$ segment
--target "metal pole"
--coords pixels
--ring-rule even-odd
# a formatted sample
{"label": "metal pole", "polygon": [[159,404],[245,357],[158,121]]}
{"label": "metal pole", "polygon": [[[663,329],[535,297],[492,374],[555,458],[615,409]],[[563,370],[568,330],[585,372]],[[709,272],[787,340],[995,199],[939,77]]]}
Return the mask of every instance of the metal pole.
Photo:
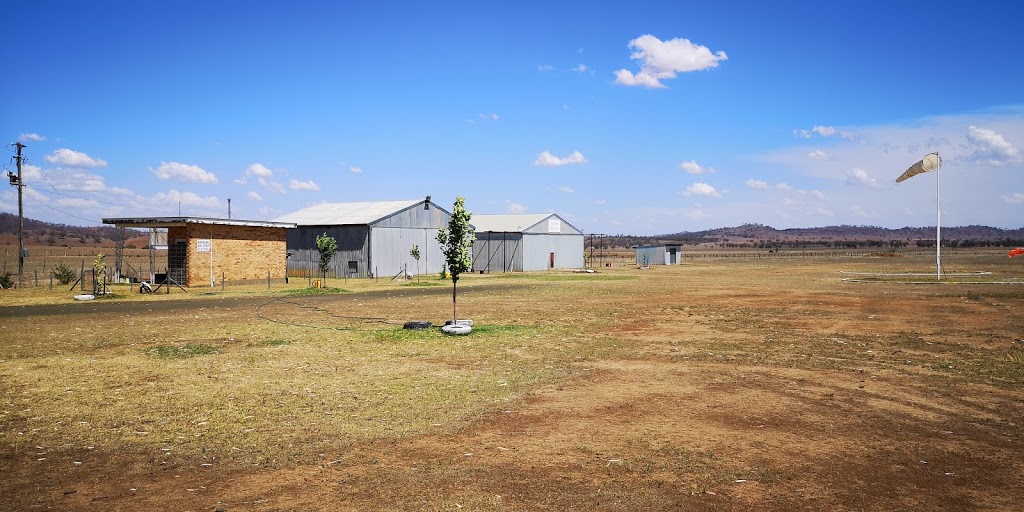
{"label": "metal pole", "polygon": [[936,270],[937,280],[942,280],[941,269],[941,217],[940,194],[940,188],[941,160],[939,160],[939,167],[936,171],[936,208],[937,212],[936,229],[936,256],[937,268]]}

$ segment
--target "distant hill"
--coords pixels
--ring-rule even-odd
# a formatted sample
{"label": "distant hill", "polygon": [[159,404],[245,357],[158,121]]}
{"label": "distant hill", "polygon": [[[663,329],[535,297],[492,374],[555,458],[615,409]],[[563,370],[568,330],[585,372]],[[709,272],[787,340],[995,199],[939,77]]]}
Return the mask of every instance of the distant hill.
{"label": "distant hill", "polygon": [[[685,245],[711,245],[731,247],[837,247],[882,246],[899,247],[912,246],[934,246],[936,233],[934,227],[906,227],[894,229],[871,226],[859,226],[847,225],[806,228],[779,229],[759,224],[744,224],[739,226],[692,232],[683,232],[645,237],[626,235],[616,235],[607,239],[614,246],[630,246],[671,242],[681,243]],[[959,227],[943,227],[941,231],[943,246],[958,247],[985,246],[1016,247],[1024,245],[1024,228],[1008,230],[986,226],[963,226]]]}
{"label": "distant hill", "polygon": [[[830,247],[881,246],[934,246],[935,227],[907,227],[892,229],[873,226],[859,226],[847,225],[806,228],[779,229],[759,224],[744,224],[739,226],[692,232],[680,232],[655,236],[613,235],[605,238],[605,245],[623,247],[670,242],[686,244],[733,247]],[[112,226],[85,227],[51,223],[25,218],[24,223],[26,245],[54,245],[74,247],[84,245],[113,245],[117,238],[117,229]],[[986,226],[942,227],[943,246],[957,247],[983,246],[1024,247],[1024,228],[1008,230]],[[10,242],[12,234],[16,237],[18,229],[18,216],[0,212],[0,239]],[[125,234],[126,243],[141,248],[146,244],[146,231],[129,229]]]}
{"label": "distant hill", "polygon": [[[45,245],[54,246],[76,247],[86,245],[110,246],[117,240],[118,234],[117,229],[113,226],[75,226],[52,223],[25,218],[24,225],[25,244],[35,246]],[[17,215],[6,213],[0,213],[0,238],[7,242],[16,244],[19,220]],[[125,231],[126,244],[134,244],[141,248],[140,244],[146,244],[145,239],[139,241],[139,237],[147,237],[145,232],[133,229],[129,229]]]}

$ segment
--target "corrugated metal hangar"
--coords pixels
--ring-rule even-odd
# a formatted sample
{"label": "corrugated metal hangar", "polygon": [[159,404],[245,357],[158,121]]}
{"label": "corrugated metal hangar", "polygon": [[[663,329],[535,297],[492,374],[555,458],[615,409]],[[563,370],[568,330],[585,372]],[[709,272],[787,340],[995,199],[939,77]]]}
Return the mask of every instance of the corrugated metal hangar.
{"label": "corrugated metal hangar", "polygon": [[339,248],[331,263],[329,277],[353,277],[392,276],[406,270],[410,273],[416,273],[417,262],[410,254],[411,245],[418,244],[421,256],[418,267],[422,273],[439,273],[444,264],[444,258],[436,239],[438,228],[446,227],[451,214],[433,203],[428,195],[426,199],[370,202],[322,203],[277,218],[274,222],[286,222],[298,225],[287,232],[288,270],[290,276],[317,275],[319,256],[316,247],[316,238],[324,233],[336,239]]}
{"label": "corrugated metal hangar", "polygon": [[568,268],[580,268],[584,266],[584,234],[556,214],[488,215],[474,214],[470,221],[475,228],[476,241],[473,247],[473,271],[496,272],[527,271]]}

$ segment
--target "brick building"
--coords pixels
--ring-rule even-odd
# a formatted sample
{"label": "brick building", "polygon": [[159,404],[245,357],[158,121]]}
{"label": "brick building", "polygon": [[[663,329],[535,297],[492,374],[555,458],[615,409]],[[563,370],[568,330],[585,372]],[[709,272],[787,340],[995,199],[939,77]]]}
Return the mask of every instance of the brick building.
{"label": "brick building", "polygon": [[184,217],[157,217],[153,218],[115,218],[103,219],[103,223],[123,227],[161,229],[167,231],[167,278],[182,286],[213,286],[222,280],[233,282],[285,278],[287,263],[287,230],[296,226],[290,223],[245,220]]}

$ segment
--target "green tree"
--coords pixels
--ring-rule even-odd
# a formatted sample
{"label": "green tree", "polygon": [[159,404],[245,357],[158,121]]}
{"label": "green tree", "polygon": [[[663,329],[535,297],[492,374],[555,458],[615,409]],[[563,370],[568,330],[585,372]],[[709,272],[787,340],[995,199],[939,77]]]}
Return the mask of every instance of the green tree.
{"label": "green tree", "polygon": [[327,235],[326,232],[324,234],[317,237],[316,240],[316,246],[320,256],[319,263],[319,270],[325,281],[330,264],[330,262],[336,253],[338,248],[336,239]]}
{"label": "green tree", "polygon": [[453,323],[457,320],[456,308],[457,292],[457,283],[460,274],[470,270],[472,262],[470,253],[470,249],[475,241],[475,236],[470,225],[471,213],[464,208],[465,198],[458,195],[454,204],[452,213],[448,225],[448,229],[440,228],[436,239],[440,245],[443,253],[448,271],[451,276],[453,285]]}
{"label": "green tree", "polygon": [[59,284],[64,285],[68,284],[77,277],[75,271],[67,265],[63,263],[59,263],[54,268],[52,272],[53,277],[57,280]]}
{"label": "green tree", "polygon": [[418,245],[414,243],[410,250],[410,255],[416,260],[417,270],[417,281],[419,274],[419,262],[421,254]]}

